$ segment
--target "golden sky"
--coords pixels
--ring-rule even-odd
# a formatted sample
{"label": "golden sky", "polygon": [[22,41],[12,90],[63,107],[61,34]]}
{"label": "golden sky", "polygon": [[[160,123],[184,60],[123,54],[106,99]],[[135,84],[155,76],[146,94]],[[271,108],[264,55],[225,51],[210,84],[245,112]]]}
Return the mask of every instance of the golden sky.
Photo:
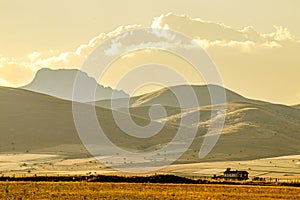
{"label": "golden sky", "polygon": [[[137,27],[163,26],[167,24],[170,29],[182,32],[201,44],[216,64],[223,78],[225,86],[247,97],[285,104],[293,104],[300,103],[300,60],[299,56],[300,48],[300,12],[300,1],[294,0],[281,1],[277,0],[252,1],[228,0],[158,0],[146,1],[136,0],[122,1],[118,0],[104,1],[92,0],[88,1],[78,0],[47,0],[43,1],[35,0],[0,0],[0,85],[9,86],[21,86],[31,81],[37,70],[43,67],[55,68],[79,68],[86,57],[94,48],[111,35],[115,35],[123,31]],[[143,61],[148,62],[149,57],[155,58],[155,53],[146,58],[136,53],[130,65]],[[169,60],[168,65],[178,66],[178,62],[164,54],[164,62]],[[116,74],[122,66],[122,62],[127,62],[124,58],[115,63]],[[103,80],[103,84],[112,86],[113,82]],[[175,14],[166,14],[171,12]]]}

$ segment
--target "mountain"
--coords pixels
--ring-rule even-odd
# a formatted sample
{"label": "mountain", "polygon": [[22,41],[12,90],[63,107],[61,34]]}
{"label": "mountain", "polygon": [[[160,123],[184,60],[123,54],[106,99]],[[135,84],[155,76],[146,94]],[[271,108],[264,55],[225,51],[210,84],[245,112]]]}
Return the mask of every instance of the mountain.
{"label": "mountain", "polygon": [[[261,102],[248,99],[230,90],[222,88],[222,87],[214,85],[194,85],[190,86],[186,85],[181,85],[179,86],[173,86],[169,88],[164,88],[160,90],[150,93],[139,96],[135,98],[134,103],[132,103],[131,107],[147,106],[157,104],[175,107],[179,107],[179,103],[177,99],[175,94],[184,95],[183,91],[187,91],[190,87],[193,89],[198,101],[198,106],[203,106],[211,104],[211,97],[209,91],[212,90],[219,94],[225,89],[226,98],[227,102],[242,102],[261,103]],[[184,97],[186,100],[192,97]]]}
{"label": "mountain", "polygon": [[175,107],[180,107],[178,100],[175,94],[177,94],[182,97],[186,101],[190,101],[191,97],[185,95],[183,91],[187,91],[192,88],[197,98],[198,102],[198,106],[205,106],[211,104],[211,97],[209,91],[212,90],[218,93],[222,92],[222,90],[225,90],[226,98],[227,102],[245,102],[257,104],[264,104],[265,102],[249,99],[242,96],[230,90],[222,88],[222,87],[214,85],[181,85],[179,86],[173,86],[168,88],[164,88],[153,92],[130,98],[130,100],[125,98],[121,99],[113,100],[113,103],[109,100],[102,100],[95,102],[95,105],[102,107],[110,108],[131,107],[140,107],[153,105],[158,104],[166,106]]}
{"label": "mountain", "polygon": [[[21,88],[24,89],[41,93],[46,94],[60,98],[68,100],[72,100],[73,92],[73,86],[76,76],[84,88],[84,90],[80,91],[81,93],[80,97],[74,97],[74,100],[80,102],[89,102],[94,100],[90,95],[95,93],[95,97],[96,100],[107,99],[111,99],[112,93],[114,92],[113,98],[128,98],[129,96],[124,91],[114,90],[108,87],[104,87],[98,84],[94,78],[89,77],[86,73],[76,69],[63,69],[55,70],[44,68],[37,72],[35,77],[32,82],[27,85]],[[96,88],[95,92],[94,92],[93,88]]]}
{"label": "mountain", "polygon": [[[132,137],[120,129],[110,109],[99,107],[95,108],[97,118],[99,123],[109,139],[118,146],[133,152],[146,152],[154,150],[168,144],[176,134],[183,116],[190,119],[182,125],[186,131],[194,127],[198,128],[197,134],[191,146],[177,162],[183,163],[207,161],[234,160],[246,160],[279,156],[300,154],[300,110],[286,106],[268,103],[259,103],[255,101],[245,99],[241,102],[228,102],[226,121],[224,128],[216,145],[206,158],[199,160],[198,154],[208,128],[211,122],[211,106],[207,105],[191,108],[181,109],[174,106],[165,106],[167,117],[154,117],[152,123],[158,125],[165,124],[160,132],[150,138],[142,138]],[[80,139],[75,127],[72,110],[72,102],[46,95],[21,89],[0,87],[0,153],[24,152],[61,154],[76,157],[89,156]],[[150,101],[138,101],[142,103],[130,108],[130,116],[121,109],[114,110],[122,119],[131,119],[140,126],[147,126],[150,122],[149,111]],[[93,106],[87,104],[77,103],[82,106],[81,114],[85,116],[87,110],[94,110]],[[196,123],[193,119],[200,110],[200,121]],[[97,132],[95,128],[89,126],[87,132]],[[130,126],[126,120],[122,120],[126,128]],[[154,97],[149,100],[159,99],[159,94]],[[182,138],[181,144],[185,142],[187,138]],[[240,96],[234,96],[239,100],[243,100]],[[177,147],[171,151],[181,151]],[[140,131],[139,135],[145,134],[144,131]],[[105,144],[101,149],[106,149]],[[87,115],[86,119],[91,120]],[[91,140],[96,143],[96,140]]]}

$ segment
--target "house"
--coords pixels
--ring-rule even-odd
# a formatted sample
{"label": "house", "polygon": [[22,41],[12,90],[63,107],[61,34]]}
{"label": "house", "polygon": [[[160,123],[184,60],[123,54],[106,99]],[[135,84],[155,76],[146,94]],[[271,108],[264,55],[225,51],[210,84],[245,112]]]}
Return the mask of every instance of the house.
{"label": "house", "polygon": [[235,170],[237,171],[231,171],[231,168],[227,168],[225,172],[224,173],[224,179],[227,180],[247,180],[248,178],[248,174],[250,174],[246,171],[241,171]]}

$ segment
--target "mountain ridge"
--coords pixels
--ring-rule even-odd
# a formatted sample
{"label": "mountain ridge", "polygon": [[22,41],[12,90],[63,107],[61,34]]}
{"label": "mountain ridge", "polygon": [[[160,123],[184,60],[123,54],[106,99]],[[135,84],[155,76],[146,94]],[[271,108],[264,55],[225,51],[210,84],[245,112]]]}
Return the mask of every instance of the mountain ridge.
{"label": "mountain ridge", "polygon": [[[119,90],[115,90],[109,87],[105,87],[98,84],[96,80],[88,75],[88,74],[77,69],[59,69],[55,70],[44,68],[38,71],[35,76],[32,82],[20,88],[41,93],[46,94],[60,98],[68,100],[72,100],[80,102],[86,102],[93,101],[94,99],[91,95],[95,94],[95,101],[96,100],[116,98],[127,98],[130,96],[123,91]],[[79,96],[73,96],[73,90],[75,79],[79,80],[78,81],[85,90],[80,91],[82,94]]]}
{"label": "mountain ridge", "polygon": [[[235,92],[221,86],[213,85],[180,85],[174,86],[167,87],[151,92],[136,96],[131,97],[130,99],[126,98],[122,99],[117,99],[112,101],[110,100],[102,100],[94,102],[96,106],[104,107],[109,108],[128,107],[128,102],[130,107],[136,107],[147,106],[151,105],[158,104],[165,106],[176,107],[181,107],[177,99],[176,94],[180,94],[180,91],[183,91],[192,88],[195,93],[198,102],[198,106],[205,106],[211,104],[211,98],[209,90],[213,90],[218,93],[224,89],[226,97],[226,102],[247,102],[257,104],[262,104],[269,103],[263,101],[250,99],[242,96]],[[180,96],[183,98],[188,98],[184,96]],[[175,94],[173,92],[175,90]]]}

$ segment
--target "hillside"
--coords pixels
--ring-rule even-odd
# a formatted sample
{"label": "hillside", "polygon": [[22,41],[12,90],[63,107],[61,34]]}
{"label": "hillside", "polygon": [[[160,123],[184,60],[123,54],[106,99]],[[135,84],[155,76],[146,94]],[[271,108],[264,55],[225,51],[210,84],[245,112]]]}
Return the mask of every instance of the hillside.
{"label": "hillside", "polygon": [[[295,155],[300,154],[300,110],[281,105],[273,104],[264,104],[238,103],[231,102],[227,104],[227,113],[224,128],[217,144],[212,151],[203,161],[245,160],[285,155]],[[198,152],[204,139],[203,135],[206,133],[211,121],[211,106],[203,106],[198,108],[186,109],[180,110],[180,108],[164,106],[168,117],[164,118],[154,118],[155,121],[166,123],[167,126],[178,127],[181,122],[182,116],[185,116],[187,122],[191,123],[182,124],[188,128],[192,128],[198,125],[198,134],[189,150],[182,158],[183,163],[189,160],[189,162],[198,162]],[[146,119],[150,119],[149,114],[150,106],[143,106],[139,107],[131,107],[129,110],[132,115]],[[193,120],[200,111],[200,122],[196,125]],[[124,108],[117,111],[122,112]]]}
{"label": "hillside", "polygon": [[300,104],[292,106],[293,108],[300,109]]}
{"label": "hillside", "polygon": [[[300,111],[287,106],[271,104],[260,105],[245,103],[227,103],[227,109],[226,122],[224,128],[217,144],[209,155],[204,160],[210,161],[215,160],[236,160],[253,159],[265,157],[270,157],[282,155],[296,155],[300,153]],[[198,135],[191,147],[184,160],[196,156],[193,152],[196,149],[200,149],[203,139],[202,134],[207,131],[207,128],[211,122],[210,117],[210,106],[205,106],[200,108],[201,123],[198,123],[199,128]],[[180,114],[177,114],[158,121],[163,121],[174,126],[180,122]],[[194,113],[190,111],[186,114],[193,118]],[[189,127],[194,126],[194,124],[185,124]]]}
{"label": "hillside", "polygon": [[[80,140],[76,131],[73,119],[72,110],[72,103],[68,101],[62,100],[57,98],[20,89],[6,88],[0,87],[0,122],[0,152],[50,152],[66,154],[77,156],[86,155],[87,153]],[[96,108],[96,112],[100,123],[103,129],[107,133],[111,133],[107,136],[117,144],[126,148],[130,148],[133,151],[138,151],[142,145],[147,147],[153,145],[157,140],[167,142],[172,135],[168,136],[168,134],[173,132],[170,128],[166,127],[163,131],[165,135],[160,134],[146,141],[142,139],[132,139],[129,146],[125,141],[130,137],[123,133],[114,122],[112,118],[112,114],[110,110],[102,108]],[[150,121],[135,117],[134,120],[141,125],[146,125]],[[89,109],[89,105],[82,104],[83,109]],[[95,131],[92,127],[89,131]]]}
{"label": "hillside", "polygon": [[89,102],[94,100],[93,97],[89,98],[90,94],[94,94],[93,88],[96,88],[95,95],[95,99],[98,100],[107,99],[111,99],[112,93],[114,90],[114,98],[126,98],[129,96],[125,92],[112,89],[108,87],[104,87],[98,84],[95,79],[90,77],[85,73],[75,69],[63,69],[55,70],[44,68],[37,72],[35,77],[32,82],[27,85],[21,88],[45,94],[68,100],[72,100],[73,92],[73,86],[76,76],[80,83],[84,85],[85,90],[83,91],[81,96],[74,99],[75,101],[82,102]]}
{"label": "hillside", "polygon": [[[169,88],[165,88],[152,92],[130,98],[130,100],[126,99],[126,98],[114,100],[113,103],[109,100],[101,100],[94,103],[98,106],[109,108],[128,107],[128,103],[130,107],[136,107],[149,106],[157,104],[173,107],[180,107],[178,100],[174,92],[177,94],[182,94],[181,97],[184,97],[186,101],[190,101],[190,97],[186,97],[182,91],[187,91],[191,87],[194,91],[198,101],[198,106],[205,106],[211,104],[211,99],[209,89],[213,89],[214,91],[221,92],[222,90],[221,86],[211,85],[194,85],[190,86],[186,85],[181,85],[179,86],[173,86]],[[242,96],[230,90],[226,89],[225,90],[226,97],[228,102],[245,102],[259,104],[264,104],[265,102],[249,99]]]}
{"label": "hillside", "polygon": [[[269,104],[259,104],[243,102],[228,102],[226,123],[221,137],[211,153],[203,160],[198,160],[198,154],[205,134],[210,123],[211,109],[209,105],[196,108],[184,109],[182,114],[180,109],[176,107],[166,106],[167,118],[154,118],[154,124],[166,123],[163,129],[157,134],[149,138],[134,138],[123,132],[115,122],[110,109],[95,107],[99,123],[110,140],[122,148],[135,152],[152,151],[165,145],[173,138],[177,131],[182,115],[191,119],[191,123],[183,124],[186,130],[194,126],[198,126],[198,132],[196,138],[190,148],[178,162],[184,163],[204,161],[237,160],[245,160],[278,156],[300,154],[300,110],[281,105]],[[0,153],[26,152],[49,153],[61,154],[76,157],[80,157],[88,155],[78,136],[74,125],[72,113],[72,102],[45,95],[20,89],[6,88],[0,88],[0,121]],[[146,126],[150,123],[148,112],[150,106],[141,106],[130,107],[131,118],[140,126]],[[120,108],[118,112],[122,119],[128,119],[129,116]],[[201,121],[195,124],[193,119],[199,109]],[[84,112],[92,107],[86,104],[81,104]],[[91,127],[86,132],[95,132],[95,128]],[[172,151],[181,151],[175,147]],[[181,142],[185,143],[184,137]],[[105,145],[100,147],[106,149]]]}

